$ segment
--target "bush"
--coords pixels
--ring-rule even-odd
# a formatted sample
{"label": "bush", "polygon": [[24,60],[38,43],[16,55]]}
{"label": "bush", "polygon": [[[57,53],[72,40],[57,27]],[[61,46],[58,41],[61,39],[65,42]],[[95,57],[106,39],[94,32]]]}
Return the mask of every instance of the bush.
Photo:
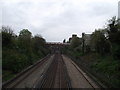
{"label": "bush", "polygon": [[119,66],[120,61],[114,59],[114,57],[110,56],[105,56],[107,57],[103,57],[96,60],[94,62],[91,66],[92,69],[96,72],[97,72],[98,75],[102,77],[102,81],[103,80],[109,84],[110,85],[112,86],[110,87],[119,87],[120,85],[120,79],[119,81],[120,73],[120,64]]}
{"label": "bush", "polygon": [[5,50],[7,51],[3,51],[3,58],[4,56],[3,61],[3,71],[5,69],[6,70],[10,70],[16,73],[17,72],[21,71],[24,67],[25,69],[25,66],[28,66],[28,60],[27,56],[24,55],[16,52],[17,51],[9,50]]}

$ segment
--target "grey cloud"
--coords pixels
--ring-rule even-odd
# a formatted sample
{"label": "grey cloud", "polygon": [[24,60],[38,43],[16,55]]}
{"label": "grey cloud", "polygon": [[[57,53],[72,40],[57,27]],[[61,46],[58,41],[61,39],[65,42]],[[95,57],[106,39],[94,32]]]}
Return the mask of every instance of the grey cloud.
{"label": "grey cloud", "polygon": [[[117,14],[117,0],[113,3],[105,2],[99,2],[92,0],[88,2],[86,1],[85,0],[77,3],[77,0],[49,0],[41,1],[43,0],[37,1],[30,0],[26,1],[23,1],[23,0],[18,2],[12,3],[13,2],[9,3],[11,4],[4,2],[3,13],[3,24],[5,25],[12,26],[16,33],[18,33],[21,29],[26,28],[28,28],[33,34],[33,35],[37,34],[41,34],[47,41],[61,41],[65,38],[68,38],[73,33],[75,33],[79,35],[80,36],[82,32],[91,33],[93,32],[95,28],[99,28],[103,26],[107,19],[108,19]],[[114,12],[113,10],[114,8]]]}

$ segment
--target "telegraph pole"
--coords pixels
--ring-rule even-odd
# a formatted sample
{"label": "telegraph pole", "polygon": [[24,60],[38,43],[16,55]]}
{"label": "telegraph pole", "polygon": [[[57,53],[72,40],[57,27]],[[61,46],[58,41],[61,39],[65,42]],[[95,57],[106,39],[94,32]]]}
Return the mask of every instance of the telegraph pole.
{"label": "telegraph pole", "polygon": [[120,24],[120,0],[118,3],[118,18]]}

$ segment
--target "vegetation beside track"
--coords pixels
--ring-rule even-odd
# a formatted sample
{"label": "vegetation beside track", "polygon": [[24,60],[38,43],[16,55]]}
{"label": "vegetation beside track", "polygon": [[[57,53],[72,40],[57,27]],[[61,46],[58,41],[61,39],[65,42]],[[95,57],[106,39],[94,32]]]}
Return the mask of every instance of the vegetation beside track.
{"label": "vegetation beside track", "polygon": [[120,88],[120,78],[119,80],[120,74],[120,24],[116,18],[114,17],[111,19],[110,19],[106,27],[106,28],[95,30],[90,36],[89,44],[88,42],[86,45],[85,40],[85,35],[83,32],[82,37],[83,38],[76,37],[78,36],[74,37],[75,35],[70,39],[69,40],[70,46],[63,49],[63,53],[64,53],[68,55],[74,59],[77,63],[79,63],[89,70],[89,72],[90,72],[100,79],[103,83],[110,87],[116,88]]}
{"label": "vegetation beside track", "polygon": [[46,42],[44,38],[43,38],[39,35],[32,36],[32,34],[28,29],[24,29],[20,31],[19,35],[16,35],[11,28],[7,26],[3,26],[1,31],[0,34],[2,34],[2,72],[3,70],[2,76],[3,82],[10,79],[10,78],[14,77],[17,73],[21,71],[27,67],[33,64],[38,60],[39,60],[45,56],[49,53],[49,51],[46,46],[45,44]]}

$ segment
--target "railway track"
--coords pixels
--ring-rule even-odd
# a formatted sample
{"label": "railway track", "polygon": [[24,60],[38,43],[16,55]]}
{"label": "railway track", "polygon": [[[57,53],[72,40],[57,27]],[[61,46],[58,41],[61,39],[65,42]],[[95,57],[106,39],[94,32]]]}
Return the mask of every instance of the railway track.
{"label": "railway track", "polygon": [[86,76],[86,74],[73,62],[71,62],[75,67],[78,71],[79,72],[81,73],[83,77],[84,77],[94,90],[96,90],[94,89],[99,87],[96,87],[96,85],[94,85],[92,81],[87,77],[89,76]]}
{"label": "railway track", "polygon": [[[64,55],[62,55],[64,59],[65,60],[69,61],[69,64],[71,64],[73,69],[73,66],[75,71],[76,69],[76,72],[78,72],[76,76],[80,75],[82,78],[83,79],[84,79],[83,83],[85,84],[85,82],[86,80],[86,84],[88,84],[90,86],[88,87],[94,90],[98,89],[102,89],[104,88],[100,88],[102,87],[97,84],[96,83],[93,79],[88,76],[83,70],[76,65],[76,63],[74,63],[71,59]],[[79,80],[80,78],[77,79],[80,81],[74,81],[77,82],[83,81],[81,80]],[[72,87],[75,87],[73,84]],[[70,69],[68,68],[67,68],[68,70]],[[70,71],[70,72],[74,73],[71,71]],[[79,86],[82,88],[83,88],[83,87]],[[87,87],[84,86],[84,87],[85,88]],[[80,73],[79,75],[78,73]],[[65,62],[66,62],[67,61],[65,61]],[[72,77],[73,77],[73,76],[72,75]],[[80,84],[79,83],[79,85],[80,85]],[[81,83],[81,85],[82,85],[82,84]],[[79,87],[78,86],[78,88],[79,88]]]}
{"label": "railway track", "polygon": [[23,82],[25,78],[30,77],[28,76],[32,74],[30,73],[33,73],[37,68],[41,67],[42,64],[46,62],[47,62],[47,60],[52,56],[50,55],[47,56],[33,65],[24,70],[17,75],[16,76],[16,77],[10,80],[2,85],[2,88],[16,88],[20,83],[21,85],[22,80]]}
{"label": "railway track", "polygon": [[[38,84],[34,87],[37,88],[52,88],[52,87],[54,83],[54,79],[56,72],[58,61],[57,63],[56,57],[57,59],[56,54],[54,58],[53,57],[53,62],[52,63],[48,69],[44,74],[42,80],[38,82]],[[54,72],[53,73],[53,71],[54,71]]]}
{"label": "railway track", "polygon": [[[60,65],[61,63],[61,73],[62,71],[61,75],[63,75],[64,79],[66,83],[67,84],[65,84],[61,82],[62,84],[66,85],[67,88],[70,89],[72,88],[71,83],[70,76],[69,78],[68,72],[66,66],[66,65],[63,60],[63,57],[61,56],[60,55],[61,61]],[[64,86],[63,88],[65,88]]]}
{"label": "railway track", "polygon": [[[16,86],[19,86],[22,82],[23,84],[23,81],[33,73],[36,71],[36,73],[39,73],[43,67],[45,62],[47,66],[47,68],[45,68],[41,74],[39,74],[38,78],[34,83],[34,85],[30,88],[36,88],[40,89],[49,88],[65,88],[69,90],[73,88],[75,86],[72,86],[73,81],[72,79],[76,77],[80,77],[78,76],[82,77],[81,79],[85,79],[83,81],[86,81],[83,83],[89,86],[94,90],[97,88],[99,88],[79,67],[71,60],[69,60],[66,56],[59,54],[61,53],[55,53],[57,54],[47,56],[47,57],[40,61],[35,64],[29,68],[20,73],[19,75],[10,81],[4,84],[3,85],[3,89],[6,88],[19,88]],[[76,82],[81,82],[82,80],[81,81],[80,78],[78,78],[79,80],[75,79],[78,81],[73,80]],[[70,73],[70,70],[73,69],[74,67],[74,69],[72,73]],[[70,63],[72,67],[68,68],[68,67]],[[46,63],[48,60],[52,62],[49,63]],[[71,77],[71,74],[74,73],[76,73],[77,71],[77,74],[73,74]],[[32,77],[33,79],[36,75],[35,73],[34,77]],[[48,59],[51,58],[51,60]],[[41,69],[38,68],[42,67],[41,68]],[[82,82],[81,85],[83,85]],[[77,76],[72,76],[75,75]],[[75,72],[74,71],[75,69]],[[32,83],[32,80],[31,81]]]}
{"label": "railway track", "polygon": [[67,74],[67,69],[63,60],[62,56],[59,54],[55,54],[54,60],[53,61],[48,70],[45,72],[41,81],[39,81],[35,87],[36,88],[65,88],[70,89],[71,87],[70,79],[68,73]]}

